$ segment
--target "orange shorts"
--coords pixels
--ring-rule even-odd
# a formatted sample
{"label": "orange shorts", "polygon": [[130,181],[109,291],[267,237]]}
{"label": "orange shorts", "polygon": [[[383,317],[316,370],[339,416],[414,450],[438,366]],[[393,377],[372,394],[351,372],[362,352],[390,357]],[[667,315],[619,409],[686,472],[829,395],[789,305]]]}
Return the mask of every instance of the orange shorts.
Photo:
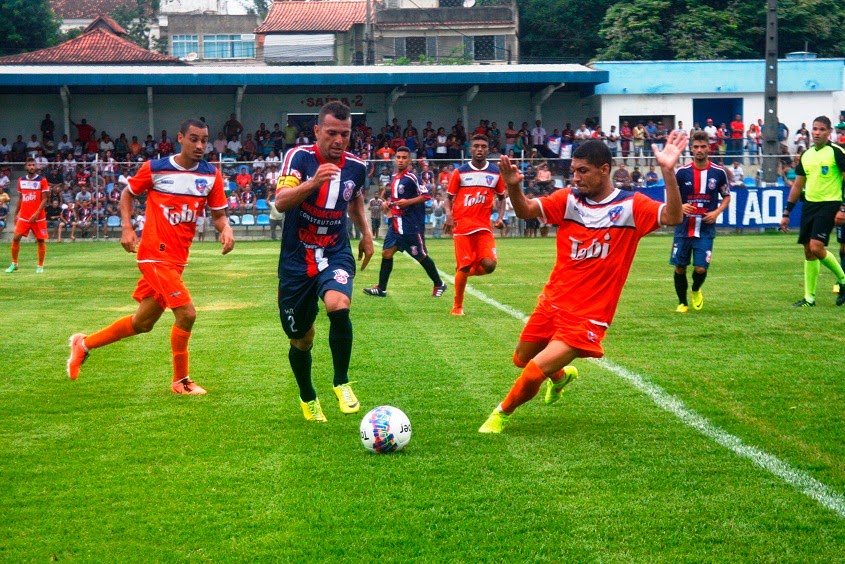
{"label": "orange shorts", "polygon": [[547,343],[553,340],[561,341],[578,350],[580,357],[591,357],[600,358],[605,355],[601,344],[607,329],[604,325],[597,324],[557,308],[549,303],[545,296],[541,295],[538,304],[526,324],[520,337],[520,341]]}
{"label": "orange shorts", "polygon": [[474,233],[466,235],[458,235],[453,237],[455,252],[457,270],[475,265],[485,258],[491,259],[497,261],[496,243],[493,234],[488,231],[479,231]]}
{"label": "orange shorts", "polygon": [[142,274],[132,297],[139,302],[152,296],[163,309],[174,309],[186,305],[192,301],[191,297],[181,278],[184,267],[167,263],[157,262],[150,263],[138,263],[138,267]]}
{"label": "orange shorts", "polygon": [[29,234],[30,230],[36,238],[40,240],[45,240],[49,238],[47,228],[46,219],[40,219],[35,222],[31,222],[28,220],[18,218],[14,230],[14,234],[25,237]]}

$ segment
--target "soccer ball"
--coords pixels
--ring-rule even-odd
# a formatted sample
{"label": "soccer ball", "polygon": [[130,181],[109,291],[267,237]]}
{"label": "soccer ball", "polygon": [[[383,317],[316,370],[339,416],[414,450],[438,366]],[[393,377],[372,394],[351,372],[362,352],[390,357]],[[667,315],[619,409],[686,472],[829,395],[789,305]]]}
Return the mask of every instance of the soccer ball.
{"label": "soccer ball", "polygon": [[365,448],[372,452],[381,453],[388,453],[402,450],[410,441],[412,432],[410,421],[404,412],[392,406],[379,406],[368,412],[363,418],[360,425],[360,437]]}

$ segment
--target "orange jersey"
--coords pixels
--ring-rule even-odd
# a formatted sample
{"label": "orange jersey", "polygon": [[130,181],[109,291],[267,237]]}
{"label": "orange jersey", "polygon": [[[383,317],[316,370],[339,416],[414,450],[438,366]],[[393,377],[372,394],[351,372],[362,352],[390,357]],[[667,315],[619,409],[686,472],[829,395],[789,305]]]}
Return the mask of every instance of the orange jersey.
{"label": "orange jersey", "polygon": [[548,197],[538,199],[545,223],[559,225],[556,241],[557,249],[556,263],[542,293],[552,306],[597,324],[607,326],[611,323],[640,239],[660,227],[659,217],[664,204],[650,199],[642,193],[617,190],[603,202],[593,202],[579,194],[576,189],[560,189]]}
{"label": "orange jersey", "polygon": [[213,210],[225,209],[227,205],[221,172],[206,161],[201,161],[191,170],[180,167],[172,156],[145,162],[137,174],[129,179],[129,191],[136,196],[148,192],[143,236],[137,252],[137,262],[165,262],[180,265],[186,265],[191,243],[196,230],[196,222],[206,204]]}
{"label": "orange jersey", "polygon": [[[20,212],[18,217],[29,221],[43,201],[47,201],[49,194],[49,186],[47,180],[42,175],[37,175],[33,178],[29,179],[27,174],[18,180],[18,189],[20,194],[21,202]],[[37,219],[45,219],[46,216],[43,207]]]}
{"label": "orange jersey", "polygon": [[480,231],[492,232],[490,225],[493,205],[497,195],[504,196],[506,189],[497,166],[488,161],[483,169],[475,168],[471,162],[461,166],[454,171],[449,181],[447,192],[452,198],[452,215],[455,225],[453,231],[453,235],[464,235]]}

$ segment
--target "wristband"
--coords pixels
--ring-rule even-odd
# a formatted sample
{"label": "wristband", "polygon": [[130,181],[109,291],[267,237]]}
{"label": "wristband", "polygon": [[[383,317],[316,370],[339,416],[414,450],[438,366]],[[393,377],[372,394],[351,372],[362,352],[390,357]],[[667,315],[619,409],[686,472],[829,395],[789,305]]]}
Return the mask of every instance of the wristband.
{"label": "wristband", "polygon": [[795,207],[796,203],[788,201],[787,201],[785,209],[785,212],[791,212],[794,207]]}
{"label": "wristband", "polygon": [[839,212],[841,213],[845,213],[845,203],[841,205],[840,204]]}

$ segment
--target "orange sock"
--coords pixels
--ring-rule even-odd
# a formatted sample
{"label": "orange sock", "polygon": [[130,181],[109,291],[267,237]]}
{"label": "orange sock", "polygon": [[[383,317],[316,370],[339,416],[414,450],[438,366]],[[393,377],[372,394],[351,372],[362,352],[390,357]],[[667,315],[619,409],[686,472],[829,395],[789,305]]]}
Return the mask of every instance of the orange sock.
{"label": "orange sock", "polygon": [[176,382],[188,376],[189,364],[188,342],[191,336],[191,332],[183,330],[175,325],[173,325],[171,331],[171,344],[173,359],[173,382]]}
{"label": "orange sock", "polygon": [[514,384],[507,396],[501,405],[501,409],[508,414],[512,413],[521,405],[529,401],[536,396],[542,384],[547,377],[531,359]]}
{"label": "orange sock", "polygon": [[454,307],[462,307],[463,303],[465,290],[467,282],[468,274],[458,269],[455,276],[455,284]]}
{"label": "orange sock", "polygon": [[43,267],[44,264],[44,260],[46,256],[46,241],[37,241],[37,251],[38,261],[37,265]]}
{"label": "orange sock", "polygon": [[83,341],[83,346],[88,350],[98,348],[112,343],[127,337],[136,335],[137,333],[131,323],[132,315],[117,320],[109,326],[95,333],[86,337]]}
{"label": "orange sock", "polygon": [[12,262],[17,264],[19,255],[20,245],[20,241],[13,240],[11,244],[11,252]]}

